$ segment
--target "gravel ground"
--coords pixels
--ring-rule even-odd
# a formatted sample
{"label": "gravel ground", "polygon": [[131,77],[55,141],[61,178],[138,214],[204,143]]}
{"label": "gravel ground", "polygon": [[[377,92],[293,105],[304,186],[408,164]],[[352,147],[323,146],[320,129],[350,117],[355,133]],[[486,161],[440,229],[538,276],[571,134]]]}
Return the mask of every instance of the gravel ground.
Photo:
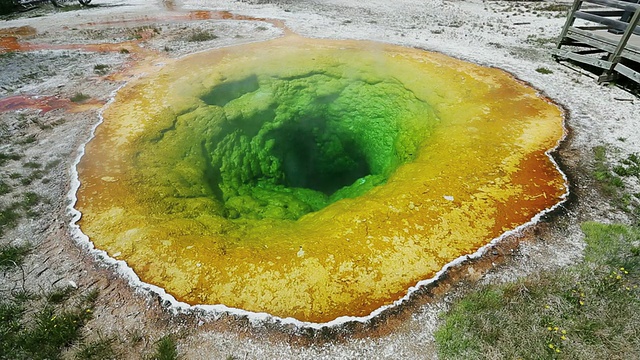
{"label": "gravel ground", "polygon": [[[177,334],[179,352],[187,359],[205,358],[218,359],[231,355],[243,359],[294,358],[436,358],[433,332],[438,324],[438,315],[453,298],[482,283],[501,282],[544,269],[552,269],[579,261],[584,246],[579,226],[582,221],[629,222],[625,214],[614,209],[598,192],[591,177],[594,146],[606,146],[611,164],[640,151],[640,101],[618,87],[596,85],[592,75],[555,63],[549,54],[564,22],[564,12],[541,10],[554,2],[402,0],[374,0],[363,2],[343,0],[143,1],[94,0],[89,8],[68,7],[58,10],[48,6],[0,20],[0,137],[0,152],[22,155],[0,168],[12,191],[0,197],[0,205],[5,206],[33,192],[41,199],[24,214],[16,227],[2,233],[1,244],[28,242],[37,246],[19,273],[4,274],[0,279],[1,294],[21,286],[37,291],[74,283],[81,289],[96,287],[101,290],[94,316],[85,329],[88,338],[113,335],[120,339],[115,344],[123,358],[135,358],[153,348],[154,341],[168,333]],[[536,88],[566,109],[569,135],[556,154],[571,183],[570,202],[518,236],[504,241],[481,260],[453,269],[448,279],[393,314],[365,326],[324,334],[258,323],[225,315],[217,316],[201,313],[177,315],[163,308],[159,297],[131,288],[110,263],[95,260],[96,255],[74,241],[68,209],[73,165],[99,119],[100,109],[127,80],[148,73],[174,58],[210,48],[260,41],[283,35],[286,30],[308,37],[339,39],[364,39],[426,49],[487,66],[502,68]],[[206,19],[201,10],[229,11],[234,14],[279,21]],[[197,30],[214,33],[217,37],[203,42],[186,41]],[[11,35],[24,47],[15,53],[2,53],[3,47],[9,47]],[[133,343],[128,339],[137,333],[144,334],[144,341]],[[82,103],[68,100],[80,94],[90,97]],[[629,187],[638,193],[638,183],[628,183]],[[541,74],[539,68],[550,69],[553,74]]]}

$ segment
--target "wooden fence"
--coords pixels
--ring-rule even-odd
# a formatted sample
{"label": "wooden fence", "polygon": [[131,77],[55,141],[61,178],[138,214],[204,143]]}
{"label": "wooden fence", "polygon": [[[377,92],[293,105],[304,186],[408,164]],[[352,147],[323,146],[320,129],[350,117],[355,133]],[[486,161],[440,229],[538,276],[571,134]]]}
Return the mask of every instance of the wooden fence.
{"label": "wooden fence", "polygon": [[640,0],[629,1],[611,0],[575,0],[572,7],[568,13],[567,19],[553,54],[557,60],[570,60],[603,69],[602,75],[598,78],[598,82],[611,81],[622,75],[640,84],[640,30],[638,26],[640,15],[640,4],[635,3]]}

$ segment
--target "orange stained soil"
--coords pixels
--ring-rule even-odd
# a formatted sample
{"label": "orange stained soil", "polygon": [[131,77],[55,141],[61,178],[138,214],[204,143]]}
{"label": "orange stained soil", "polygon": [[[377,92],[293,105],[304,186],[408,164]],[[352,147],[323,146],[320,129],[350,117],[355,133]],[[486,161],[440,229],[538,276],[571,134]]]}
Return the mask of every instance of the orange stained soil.
{"label": "orange stained soil", "polygon": [[200,10],[196,11],[171,13],[164,15],[151,17],[147,16],[140,18],[122,20],[95,22],[90,22],[84,25],[86,26],[109,25],[122,25],[133,24],[138,25],[146,23],[152,23],[178,21],[182,22],[185,21],[223,20],[250,21],[267,22],[287,32],[289,31],[286,27],[283,21],[274,19],[260,18],[235,14],[228,11],[206,11]]}
{"label": "orange stained soil", "polygon": [[136,18],[120,20],[93,22],[88,22],[83,26],[110,25],[116,25],[133,24],[138,25],[146,23],[153,23],[171,21],[205,20],[235,20],[258,21],[266,21],[269,19],[258,18],[235,14],[228,11],[209,11],[199,10],[197,11],[169,13],[164,15],[152,16],[147,16]]}
{"label": "orange stained soil", "polygon": [[0,38],[3,37],[27,36],[32,36],[37,34],[37,33],[36,29],[30,26],[24,26],[20,27],[12,27],[8,28],[0,29]]}
{"label": "orange stained soil", "polygon": [[[154,34],[146,34],[142,31],[142,38],[138,40],[118,43],[92,44],[62,44],[58,45],[30,43],[19,40],[21,37],[35,35],[37,30],[29,26],[24,27],[0,29],[0,53],[15,51],[60,50],[79,50],[99,52],[118,52],[124,49],[133,52],[150,51],[144,50],[137,44],[142,41],[148,40]],[[152,17],[147,16],[140,18],[113,21],[95,22],[88,22],[82,26],[90,27],[104,25],[138,25],[146,23],[154,23],[162,21],[193,21],[216,20],[256,21],[269,23],[284,31],[284,35],[292,35],[292,33],[281,20],[258,18],[235,14],[228,11],[193,11],[185,13],[171,14],[162,16]]]}
{"label": "orange stained soil", "polygon": [[24,52],[28,51],[47,50],[78,50],[94,52],[119,52],[125,49],[131,52],[138,52],[140,48],[136,41],[130,41],[118,43],[90,44],[42,44],[19,41],[18,37],[2,37],[0,40],[0,53],[4,52],[19,51]]}
{"label": "orange stained soil", "polygon": [[[530,221],[536,214],[557,204],[566,195],[565,179],[545,152],[555,147],[564,134],[562,110],[502,70],[485,68],[434,53],[370,42],[315,40],[291,36],[271,41],[200,53],[167,64],[161,71],[131,83],[117,94],[116,101],[104,112],[104,119],[79,166],[80,186],[76,208],[82,212],[81,229],[97,246],[116,258],[125,260],[144,282],[160,286],[179,300],[192,304],[217,304],[311,322],[327,322],[343,316],[364,316],[405,296],[418,281],[431,278],[448,262],[473,252],[508,231]],[[224,116],[206,113],[201,97],[226,79],[239,79],[255,74],[259,79],[307,76],[338,68],[346,77],[362,71],[358,78],[369,79],[374,73],[401,82],[414,97],[431,105],[440,120],[412,162],[400,166],[387,182],[354,199],[344,199],[294,221],[266,219],[236,223],[216,213],[220,206],[213,197],[193,197],[175,193],[171,185],[200,189],[208,179],[200,159],[186,165],[181,156],[198,153],[199,147],[180,149],[158,149],[158,174],[170,176],[156,187],[142,180],[155,177],[135,164],[150,152],[154,142],[171,138],[177,125],[190,127],[179,120],[180,114],[201,110],[211,127],[194,133],[203,136],[221,126]]]}

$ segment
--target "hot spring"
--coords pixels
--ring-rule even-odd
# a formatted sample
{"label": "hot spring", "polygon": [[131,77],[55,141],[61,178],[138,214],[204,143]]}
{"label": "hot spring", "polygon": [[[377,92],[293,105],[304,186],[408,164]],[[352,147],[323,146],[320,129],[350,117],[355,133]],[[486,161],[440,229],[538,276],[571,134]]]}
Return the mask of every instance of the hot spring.
{"label": "hot spring", "polygon": [[183,303],[216,305],[320,324],[345,316],[363,317],[404,297],[417,282],[431,278],[447,264],[464,255],[471,254],[508,231],[531,221],[537,214],[556,205],[566,194],[565,180],[547,153],[564,136],[562,111],[507,73],[416,49],[358,41],[313,40],[290,36],[276,40],[195,54],[170,63],[122,88],[104,115],[78,166],[79,181],[76,208],[83,214],[78,226],[98,248],[127,263],[144,283],[154,284]]}

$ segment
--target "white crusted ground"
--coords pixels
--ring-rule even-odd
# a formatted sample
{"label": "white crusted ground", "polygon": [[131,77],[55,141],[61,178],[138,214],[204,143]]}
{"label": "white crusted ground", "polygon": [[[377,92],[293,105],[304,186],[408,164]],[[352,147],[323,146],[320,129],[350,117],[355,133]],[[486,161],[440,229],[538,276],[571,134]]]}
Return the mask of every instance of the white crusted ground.
{"label": "white crusted ground", "polygon": [[[507,281],[532,272],[564,266],[579,259],[583,246],[579,223],[588,220],[609,222],[629,220],[602,200],[589,176],[593,158],[592,147],[607,146],[612,164],[640,150],[640,100],[619,88],[597,85],[589,73],[576,71],[553,61],[550,52],[564,22],[563,12],[538,10],[554,2],[402,0],[349,1],[345,0],[222,0],[148,1],[94,0],[90,9],[53,13],[49,7],[38,17],[29,17],[29,13],[0,22],[0,29],[32,25],[38,33],[23,39],[34,43],[55,44],[94,44],[128,40],[136,27],[160,27],[160,32],[142,44],[147,48],[163,51],[172,57],[206,49],[281,36],[282,30],[268,23],[252,21],[180,20],[166,18],[193,10],[224,10],[259,18],[281,19],[294,32],[307,37],[371,40],[421,48],[508,71],[533,86],[568,110],[567,126],[572,134],[560,152],[561,162],[566,166],[576,195],[563,212],[546,220],[536,232],[487,272],[473,267],[462,269],[469,277],[462,283]],[[232,319],[211,320],[201,316],[172,316],[153,299],[133,291],[111,268],[100,266],[71,240],[66,196],[71,182],[70,168],[98,119],[98,108],[78,113],[56,110],[43,114],[36,110],[0,111],[0,152],[16,151],[24,154],[23,159],[47,163],[60,160],[48,171],[49,182],[24,185],[22,191],[33,191],[49,199],[36,207],[41,216],[24,220],[1,239],[2,244],[28,241],[38,245],[34,254],[27,259],[24,285],[33,289],[47,288],[73,281],[83,289],[96,286],[102,290],[94,320],[88,324],[88,336],[116,334],[122,341],[118,344],[123,357],[136,358],[153,347],[153,341],[169,332],[178,334],[180,351],[186,359],[226,358],[229,354],[241,359],[308,358],[326,359],[395,358],[435,358],[433,332],[438,323],[437,313],[445,309],[451,296],[437,296],[433,302],[421,305],[390,325],[340,341],[300,345],[297,338],[238,324]],[[15,95],[55,95],[65,99],[80,91],[105,103],[125,79],[96,75],[94,64],[110,65],[109,72],[124,71],[130,64],[129,54],[57,50],[42,50],[0,58],[0,98]],[[213,31],[219,38],[199,44],[183,41],[194,27]],[[6,275],[0,279],[0,293],[23,285],[23,275]],[[0,170],[3,175],[25,171],[21,164],[10,162]],[[127,344],[127,334],[144,333],[147,340],[142,344]],[[453,286],[453,294],[465,293],[467,285]],[[13,195],[0,196],[0,205],[11,203]],[[537,73],[538,68],[550,69],[552,74]],[[637,183],[627,184],[636,192],[640,191]]]}

